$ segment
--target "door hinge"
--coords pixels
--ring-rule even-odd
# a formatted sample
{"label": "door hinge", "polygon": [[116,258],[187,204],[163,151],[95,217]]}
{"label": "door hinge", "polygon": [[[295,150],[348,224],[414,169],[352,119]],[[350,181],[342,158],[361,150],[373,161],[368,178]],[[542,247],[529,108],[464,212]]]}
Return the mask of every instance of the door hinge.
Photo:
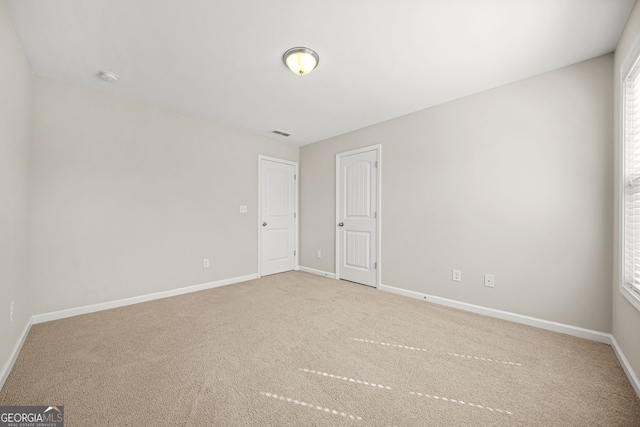
{"label": "door hinge", "polygon": [[374,218],[378,219],[377,218],[377,212],[374,212]]}
{"label": "door hinge", "polygon": [[297,180],[297,174],[294,174],[294,180]]}
{"label": "door hinge", "polygon": [[296,251],[294,249],[294,256],[296,256]]}
{"label": "door hinge", "polygon": [[377,262],[375,262],[374,265],[374,269],[377,269]]}
{"label": "door hinge", "polygon": [[378,161],[375,161],[375,166],[377,169],[378,165]]}
{"label": "door hinge", "polygon": [[297,213],[294,212],[294,218],[298,217],[297,216]]}

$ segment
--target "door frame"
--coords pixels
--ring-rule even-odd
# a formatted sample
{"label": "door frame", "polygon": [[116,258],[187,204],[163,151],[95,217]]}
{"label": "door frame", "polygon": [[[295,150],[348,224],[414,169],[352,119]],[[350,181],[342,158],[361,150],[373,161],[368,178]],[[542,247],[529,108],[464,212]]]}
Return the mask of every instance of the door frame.
{"label": "door frame", "polygon": [[376,176],[377,192],[377,204],[376,208],[377,214],[377,219],[376,228],[377,234],[375,243],[377,246],[377,261],[376,284],[375,288],[379,289],[381,285],[382,255],[381,240],[381,220],[382,216],[381,209],[381,186],[382,164],[381,158],[382,144],[377,144],[336,154],[336,178],[335,211],[335,279],[340,280],[340,251],[339,228],[338,229],[339,217],[340,189],[340,158],[369,151],[376,151],[378,168],[376,168],[377,172]]}
{"label": "door frame", "polygon": [[299,171],[298,162],[295,162],[277,158],[262,155],[258,155],[258,198],[257,211],[258,223],[257,221],[258,237],[257,278],[262,277],[261,265],[262,257],[261,235],[262,227],[262,180],[262,161],[265,160],[294,166],[294,185],[295,189],[294,198],[294,227],[295,241],[294,270],[299,270],[299,181],[297,178],[299,175]]}

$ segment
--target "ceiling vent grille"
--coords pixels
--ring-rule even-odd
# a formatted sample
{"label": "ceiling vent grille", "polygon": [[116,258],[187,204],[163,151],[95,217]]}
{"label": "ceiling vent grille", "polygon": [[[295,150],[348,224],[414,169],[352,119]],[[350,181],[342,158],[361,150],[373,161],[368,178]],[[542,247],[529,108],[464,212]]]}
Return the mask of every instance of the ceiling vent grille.
{"label": "ceiling vent grille", "polygon": [[291,133],[276,129],[273,130],[269,133],[280,135],[286,137],[288,137],[294,134]]}

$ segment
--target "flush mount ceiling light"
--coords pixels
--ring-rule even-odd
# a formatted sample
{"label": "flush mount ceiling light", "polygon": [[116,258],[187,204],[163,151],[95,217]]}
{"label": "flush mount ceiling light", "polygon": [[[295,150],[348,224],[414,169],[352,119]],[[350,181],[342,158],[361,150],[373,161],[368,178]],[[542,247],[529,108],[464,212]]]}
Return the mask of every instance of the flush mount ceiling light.
{"label": "flush mount ceiling light", "polygon": [[319,55],[314,51],[305,47],[295,47],[286,51],[283,56],[283,61],[288,68],[295,74],[300,75],[304,75],[308,74],[315,69],[319,62]]}
{"label": "flush mount ceiling light", "polygon": [[110,83],[115,83],[117,82],[119,77],[114,73],[109,71],[100,71],[98,74],[99,77],[104,80]]}

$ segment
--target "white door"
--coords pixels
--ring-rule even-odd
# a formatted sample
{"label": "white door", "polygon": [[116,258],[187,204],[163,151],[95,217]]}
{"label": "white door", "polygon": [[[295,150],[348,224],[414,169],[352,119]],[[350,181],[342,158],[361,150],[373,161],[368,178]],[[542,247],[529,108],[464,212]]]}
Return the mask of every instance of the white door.
{"label": "white door", "polygon": [[376,287],[378,283],[377,265],[378,261],[378,161],[379,147],[365,151],[361,151],[338,154],[337,159],[337,179],[338,185],[337,196],[337,273],[338,278]]}
{"label": "white door", "polygon": [[297,204],[296,197],[296,165],[292,163],[270,159],[260,158],[260,214],[259,218],[260,242],[260,275],[263,276],[288,271],[295,269],[296,251],[296,208]]}

